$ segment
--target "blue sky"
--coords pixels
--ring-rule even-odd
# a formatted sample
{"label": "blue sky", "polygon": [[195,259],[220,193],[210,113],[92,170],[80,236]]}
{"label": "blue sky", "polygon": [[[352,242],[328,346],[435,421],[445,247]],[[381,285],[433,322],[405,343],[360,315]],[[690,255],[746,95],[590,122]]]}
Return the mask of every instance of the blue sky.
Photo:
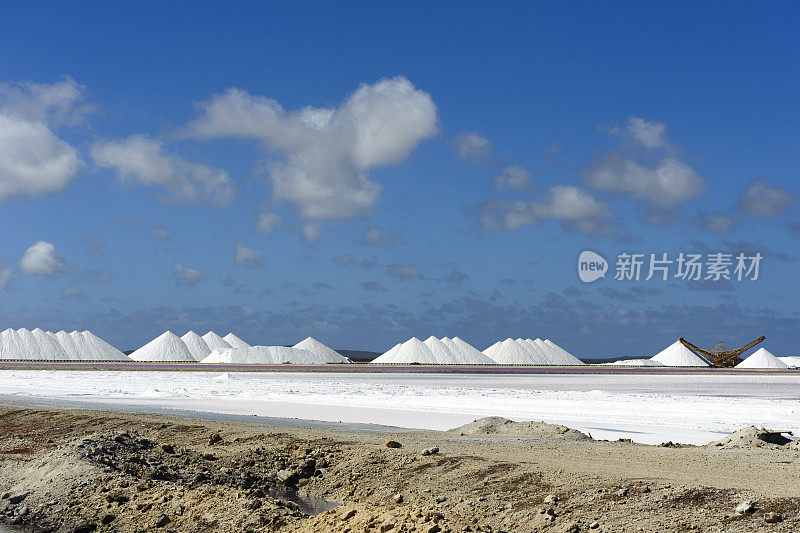
{"label": "blue sky", "polygon": [[[652,354],[681,335],[708,347],[721,339],[734,346],[766,334],[768,349],[779,355],[797,354],[798,179],[800,88],[795,5],[612,3],[405,4],[393,8],[366,3],[281,3],[226,6],[204,3],[94,3],[15,3],[3,7],[0,28],[0,225],[0,326],[91,330],[123,349],[134,349],[165,330],[232,331],[251,343],[286,344],[312,335],[335,347],[381,351],[413,335],[461,336],[481,349],[507,336],[549,337],[581,357]],[[614,280],[614,262],[621,253],[762,253],[758,281]],[[577,256],[590,248],[611,262],[607,277],[587,285],[577,278]]]}

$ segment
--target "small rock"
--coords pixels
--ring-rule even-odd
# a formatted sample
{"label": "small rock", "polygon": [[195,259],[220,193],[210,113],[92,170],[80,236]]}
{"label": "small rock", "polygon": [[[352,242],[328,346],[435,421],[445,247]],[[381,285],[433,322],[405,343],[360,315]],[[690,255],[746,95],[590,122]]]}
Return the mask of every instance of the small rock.
{"label": "small rock", "polygon": [[426,456],[433,455],[439,452],[439,448],[437,447],[431,447],[433,448],[424,449],[421,453],[422,456]]}
{"label": "small rock", "polygon": [[23,501],[29,494],[30,493],[26,491],[26,492],[10,495],[3,499],[8,499],[9,503],[13,505],[15,505]]}
{"label": "small rock", "polygon": [[403,501],[403,495],[398,493],[394,495],[393,500],[396,504],[401,504]]}
{"label": "small rock", "polygon": [[589,525],[590,530],[591,529],[598,529],[600,525],[599,522],[595,521]]}
{"label": "small rock", "polygon": [[72,529],[72,533],[90,533],[94,532],[97,528],[96,524],[89,522],[83,522],[78,524]]}
{"label": "small rock", "polygon": [[755,501],[751,500],[747,500],[742,502],[734,509],[737,514],[750,514],[754,512],[756,508],[755,505]]}
{"label": "small rock", "polygon": [[356,515],[356,510],[354,509],[350,509],[350,510],[342,515],[341,516],[341,520],[346,521],[344,520],[348,520]]}
{"label": "small rock", "polygon": [[203,453],[202,456],[203,459],[211,461],[215,461],[217,459],[215,455],[212,453]]}
{"label": "small rock", "polygon": [[387,440],[386,443],[386,447],[389,448],[400,448],[403,446],[398,441],[392,440]]}
{"label": "small rock", "polygon": [[550,495],[546,496],[543,501],[547,504],[552,504],[557,502],[558,501],[558,497],[554,495]]}
{"label": "small rock", "polygon": [[28,507],[23,505],[23,506],[18,507],[14,513],[18,516],[25,516],[27,515],[29,511]]}
{"label": "small rock", "polygon": [[209,447],[219,443],[223,441],[223,440],[219,433],[213,433],[209,438],[208,443]]}
{"label": "small rock", "polygon": [[170,454],[174,454],[175,452],[174,447],[170,444],[163,444],[162,443],[161,448],[164,453]]}
{"label": "small rock", "polygon": [[623,489],[619,489],[616,494],[621,497],[624,497],[628,495],[628,489],[626,488],[621,488]]}
{"label": "small rock", "polygon": [[783,519],[781,515],[777,513],[773,512],[769,512],[764,515],[764,519],[766,523],[774,524],[775,523],[781,522]]}
{"label": "small rock", "polygon": [[381,524],[380,529],[381,533],[383,533],[391,530],[394,529],[395,525],[390,521],[388,521]]}
{"label": "small rock", "polygon": [[437,524],[434,524],[427,528],[426,533],[438,533],[441,531],[441,527]]}
{"label": "small rock", "polygon": [[116,517],[112,514],[110,513],[106,513],[101,519],[101,524],[106,525],[114,521]]}
{"label": "small rock", "polygon": [[160,528],[165,526],[171,522],[170,518],[165,514],[161,514],[158,518],[155,523],[155,527],[156,527]]}
{"label": "small rock", "polygon": [[9,498],[11,495],[11,493],[9,492],[5,492],[0,495],[0,499],[9,499]]}
{"label": "small rock", "polygon": [[446,501],[448,499],[444,496],[439,496],[435,498],[435,502],[438,503],[442,503]]}

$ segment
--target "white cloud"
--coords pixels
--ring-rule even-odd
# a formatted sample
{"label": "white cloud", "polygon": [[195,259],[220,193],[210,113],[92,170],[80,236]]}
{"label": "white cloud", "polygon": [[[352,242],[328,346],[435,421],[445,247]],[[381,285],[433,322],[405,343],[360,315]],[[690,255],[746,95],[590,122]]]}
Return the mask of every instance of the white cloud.
{"label": "white cloud", "polygon": [[293,202],[302,218],[314,220],[345,219],[365,214],[377,203],[382,187],[370,180],[370,171],[378,167],[401,162],[425,139],[435,134],[437,129],[436,107],[428,94],[416,88],[404,77],[381,80],[371,85],[363,84],[336,109],[307,108],[286,112],[275,100],[253,95],[239,89],[229,89],[201,105],[202,115],[185,127],[185,136],[206,139],[228,137],[250,138],[261,141],[267,150],[283,154],[285,158],[270,165],[268,169],[275,199]]}
{"label": "white cloud", "polygon": [[53,276],[66,269],[66,265],[63,259],[58,253],[52,243],[44,241],[37,241],[24,252],[19,264],[19,266],[23,273],[30,275],[35,274],[49,276]]}
{"label": "white cloud", "polygon": [[541,200],[512,202],[501,200],[490,201],[483,205],[479,221],[484,228],[491,231],[504,230],[512,231],[527,226],[536,226],[547,220],[559,220],[568,227],[573,227],[585,233],[603,235],[611,233],[613,229],[610,211],[606,205],[592,197],[589,193],[573,186],[553,186],[548,189]]}
{"label": "white cloud", "polygon": [[496,188],[508,188],[517,190],[524,189],[530,182],[531,177],[529,172],[523,167],[516,165],[511,165],[502,169],[501,173],[491,178]]}
{"label": "white cloud", "polygon": [[224,170],[185,160],[176,155],[165,152],[161,142],[141,135],[135,135],[119,141],[102,141],[94,143],[91,149],[91,153],[97,167],[114,169],[122,181],[131,178],[145,185],[161,186],[170,192],[164,198],[183,203],[207,203],[215,205],[224,205],[232,199],[235,189],[233,181]]}
{"label": "white cloud", "polygon": [[76,175],[82,164],[77,150],[54,134],[53,127],[75,125],[81,122],[90,110],[91,106],[81,105],[83,88],[70,79],[50,85],[30,83],[14,84],[0,84],[0,200],[20,196],[33,196],[57,192],[63,189]]}
{"label": "white cloud", "polygon": [[149,228],[146,234],[147,237],[164,242],[172,242],[174,234],[172,229],[164,224],[160,223]]}
{"label": "white cloud", "polygon": [[281,217],[275,213],[262,213],[253,221],[256,232],[262,235],[267,236],[271,235],[276,228],[281,224]]}
{"label": "white cloud", "polygon": [[240,242],[235,244],[235,248],[234,261],[236,265],[254,267],[259,267],[263,265],[263,256],[261,252],[257,250],[249,248]]}
{"label": "white cloud", "polygon": [[10,267],[0,266],[0,291],[4,290],[13,277],[13,271]]}
{"label": "white cloud", "polygon": [[701,213],[699,216],[699,222],[701,227],[705,230],[712,233],[726,233],[732,230],[737,224],[736,220],[722,213],[713,212],[709,213]]}
{"label": "white cloud", "polygon": [[391,245],[402,241],[402,237],[397,233],[393,231],[385,232],[375,227],[367,228],[361,240],[361,243],[367,246],[372,246]]}
{"label": "white cloud", "polygon": [[475,161],[488,157],[491,153],[492,146],[491,141],[477,133],[465,133],[457,135],[453,138],[451,143],[457,157],[461,159],[468,159]]}
{"label": "white cloud", "polygon": [[310,242],[318,241],[322,231],[322,225],[318,223],[313,222],[309,222],[304,224],[301,229],[302,234],[305,239]]}
{"label": "white cloud", "polygon": [[396,264],[387,266],[387,273],[389,276],[401,281],[404,281],[412,279],[421,279],[422,275],[419,271],[417,266],[412,264],[404,264],[402,265]]}
{"label": "white cloud", "polygon": [[22,196],[31,196],[57,192],[63,189],[75,176],[81,165],[81,161],[76,150],[53,133],[44,122],[34,121],[8,115],[0,107],[0,199]]}
{"label": "white cloud", "polygon": [[176,280],[176,284],[189,287],[192,287],[205,280],[204,275],[197,269],[185,266],[182,262],[173,264],[173,276]]}
{"label": "white cloud", "polygon": [[750,181],[744,189],[736,205],[737,209],[746,215],[758,218],[765,218],[778,216],[787,213],[798,204],[798,195],[788,189],[771,185],[767,179],[761,178]]}
{"label": "white cloud", "polygon": [[635,116],[628,118],[624,132],[625,135],[634,141],[649,149],[662,148],[668,146],[666,131],[666,124],[662,122],[650,122]]}
{"label": "white cloud", "polygon": [[695,197],[705,190],[705,182],[691,167],[676,159],[669,157],[660,160],[653,166],[642,166],[633,159],[622,154],[612,153],[592,165],[586,172],[586,180],[591,186],[602,190],[629,193],[635,197],[644,199],[656,205],[668,205],[680,203]]}

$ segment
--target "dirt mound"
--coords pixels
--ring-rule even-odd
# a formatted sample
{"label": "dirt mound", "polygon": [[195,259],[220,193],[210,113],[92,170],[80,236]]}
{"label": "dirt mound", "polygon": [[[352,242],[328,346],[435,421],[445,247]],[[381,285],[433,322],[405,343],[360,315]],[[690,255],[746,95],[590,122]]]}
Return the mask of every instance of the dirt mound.
{"label": "dirt mound", "polygon": [[750,426],[739,430],[719,440],[711,442],[706,446],[714,446],[724,448],[770,447],[777,448],[793,442],[793,441],[782,434],[787,434],[791,435],[793,433],[786,431],[776,431]]}
{"label": "dirt mound", "polygon": [[486,417],[447,431],[450,433],[454,433],[466,436],[485,435],[498,435],[544,439],[556,438],[563,440],[574,440],[578,441],[591,440],[589,436],[566,426],[533,421],[525,422],[517,422],[501,417]]}

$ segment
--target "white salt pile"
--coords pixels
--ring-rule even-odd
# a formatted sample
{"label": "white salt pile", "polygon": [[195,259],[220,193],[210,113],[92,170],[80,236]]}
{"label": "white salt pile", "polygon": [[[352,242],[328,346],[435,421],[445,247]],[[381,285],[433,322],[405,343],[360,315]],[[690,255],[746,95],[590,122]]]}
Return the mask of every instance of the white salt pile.
{"label": "white salt pile", "polygon": [[464,341],[458,338],[452,339],[445,337],[441,339],[431,336],[424,343],[415,337],[397,345],[371,362],[377,364],[408,364],[412,363],[438,365],[468,365],[495,364],[493,361]]}
{"label": "white salt pile", "polygon": [[583,365],[584,363],[562,348],[548,340],[543,341],[539,339],[534,340],[521,338],[515,339],[509,338],[487,348],[484,353],[498,363],[506,365],[524,365],[557,366]]}
{"label": "white salt pile", "polygon": [[119,350],[89,331],[78,332],[73,330],[69,335],[78,351],[78,360],[89,361],[131,361],[131,359]]}
{"label": "white salt pile", "polygon": [[649,367],[657,367],[666,366],[661,363],[652,359],[625,359],[606,363],[602,363],[603,365],[622,366]]}
{"label": "white salt pile", "polygon": [[310,336],[293,346],[293,348],[304,349],[309,351],[315,354],[319,357],[326,363],[332,364],[347,363],[353,363],[349,358],[343,356],[334,350]]}
{"label": "white salt pile", "polygon": [[779,360],[785,363],[789,367],[800,367],[800,357],[796,356],[786,356],[782,357],[778,357]]}
{"label": "white salt pile", "polygon": [[679,341],[677,341],[651,358],[651,359],[666,366],[689,367],[706,367],[710,365],[703,359],[690,350]]}
{"label": "white salt pile", "polygon": [[161,335],[132,353],[129,357],[135,361],[160,362],[195,362],[194,358],[184,342],[176,335],[169,331],[167,331]]}
{"label": "white salt pile", "polygon": [[198,334],[191,330],[181,337],[181,339],[184,343],[195,361],[200,362],[211,353],[211,350],[203,338]]}
{"label": "white salt pile", "polygon": [[280,346],[253,346],[248,348],[233,348],[212,351],[201,363],[208,364],[326,364],[323,360],[315,354],[307,350],[303,349]]}
{"label": "white salt pile", "polygon": [[233,348],[249,348],[250,345],[237,336],[231,332],[222,338]]}
{"label": "white salt pile", "polygon": [[222,350],[232,348],[230,344],[217,334],[213,331],[208,331],[205,335],[201,336],[208,346],[212,351],[217,350]]}
{"label": "white salt pile", "polygon": [[9,328],[0,333],[0,359],[7,360],[66,361],[130,361],[123,353],[90,332],[86,331],[82,333],[76,331],[71,334],[61,331],[55,334],[36,328],[32,331],[22,328],[16,331]]}
{"label": "white salt pile", "polygon": [[738,364],[737,363],[736,368],[772,368],[776,369],[783,368],[788,368],[788,365],[770,352],[762,347]]}

